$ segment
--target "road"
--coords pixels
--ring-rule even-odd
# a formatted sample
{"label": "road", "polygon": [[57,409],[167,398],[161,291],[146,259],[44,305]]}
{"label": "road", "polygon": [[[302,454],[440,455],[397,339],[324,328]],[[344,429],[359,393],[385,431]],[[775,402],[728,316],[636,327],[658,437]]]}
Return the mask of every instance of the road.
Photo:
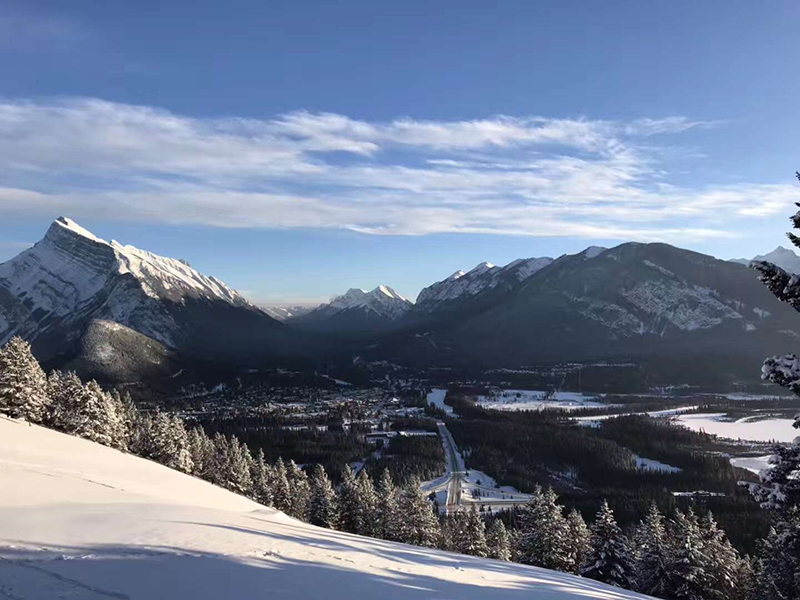
{"label": "road", "polygon": [[[426,491],[434,492],[446,489],[447,493],[445,505],[441,509],[447,514],[458,511],[467,505],[474,504],[479,507],[491,508],[497,506],[505,508],[526,504],[531,496],[518,493],[514,494],[499,492],[498,489],[480,485],[469,481],[463,459],[458,450],[452,435],[447,428],[445,422],[437,422],[440,437],[445,449],[447,468],[447,473],[443,477],[430,483]],[[477,491],[481,495],[477,497],[470,495]],[[464,489],[468,489],[471,494],[464,494]]]}

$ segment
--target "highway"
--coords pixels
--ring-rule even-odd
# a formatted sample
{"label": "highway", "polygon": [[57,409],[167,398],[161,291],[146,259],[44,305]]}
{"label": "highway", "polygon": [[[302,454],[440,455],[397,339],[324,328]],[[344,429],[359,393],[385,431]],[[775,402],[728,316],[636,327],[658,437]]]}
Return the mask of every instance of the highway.
{"label": "highway", "polygon": [[[499,492],[496,488],[478,485],[468,480],[466,468],[452,436],[444,422],[436,422],[445,451],[447,467],[447,473],[442,477],[430,483],[426,491],[435,492],[447,489],[446,504],[440,509],[447,514],[457,511],[468,505],[474,504],[479,507],[492,508],[496,506],[506,508],[528,503],[529,496],[525,494],[500,493],[501,497],[497,497]],[[466,487],[471,492],[478,490],[481,496],[475,498],[470,494],[463,494]],[[506,498],[501,496],[511,496]]]}

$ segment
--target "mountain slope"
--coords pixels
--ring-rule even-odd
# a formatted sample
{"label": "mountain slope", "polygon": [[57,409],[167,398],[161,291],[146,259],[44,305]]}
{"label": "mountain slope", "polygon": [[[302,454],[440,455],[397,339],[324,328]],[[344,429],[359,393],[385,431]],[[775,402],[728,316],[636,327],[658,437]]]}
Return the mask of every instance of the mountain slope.
{"label": "mountain slope", "polygon": [[383,342],[384,354],[394,359],[500,366],[526,365],[572,361],[623,359],[646,364],[655,374],[668,374],[678,381],[722,378],[726,380],[757,379],[764,356],[792,351],[800,340],[800,323],[794,310],[776,300],[758,281],[754,272],[744,266],[662,244],[627,243],[601,252],[589,251],[560,258],[530,278],[499,302],[462,315],[460,319],[427,323],[424,330]]}
{"label": "mountain slope", "polygon": [[534,598],[544,600],[645,598],[636,594],[566,574],[354,536],[304,524],[207,483],[157,464],[79,439],[0,416],[0,532],[0,594],[12,598],[73,598],[83,600],[166,600],[273,597],[310,599],[380,598],[388,600],[459,598],[466,600]]}
{"label": "mountain slope", "polygon": [[518,259],[503,267],[499,267],[487,262],[481,263],[468,272],[458,271],[448,277],[425,288],[419,294],[412,314],[418,318],[423,318],[429,315],[460,311],[480,305],[487,305],[497,301],[500,296],[517,287],[524,281],[552,263],[553,259],[549,257]]}
{"label": "mountain slope", "polygon": [[279,323],[219,280],[201,274],[184,261],[166,258],[132,247],[102,240],[69,219],[61,217],[52,224],[44,238],[33,247],[0,266],[0,344],[16,334],[30,340],[40,360],[57,362],[73,358],[81,349],[81,340],[92,322],[98,320],[116,323],[139,333],[168,348],[201,357],[234,361],[249,357],[258,358],[302,351],[299,341]]}

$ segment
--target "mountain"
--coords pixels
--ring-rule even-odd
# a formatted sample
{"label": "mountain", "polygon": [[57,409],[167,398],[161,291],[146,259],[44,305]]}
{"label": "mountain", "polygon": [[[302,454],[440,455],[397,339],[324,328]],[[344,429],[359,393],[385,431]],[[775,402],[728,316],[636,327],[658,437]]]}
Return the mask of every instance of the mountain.
{"label": "mountain", "polygon": [[[757,378],[765,356],[790,352],[800,343],[800,318],[792,308],[776,300],[757,279],[757,274],[744,266],[663,244],[626,243],[608,250],[589,249],[579,254],[560,257],[490,304],[462,306],[457,318],[430,320],[416,329],[385,338],[375,350],[383,358],[421,364],[466,364],[507,367],[575,361],[628,360],[645,365],[654,377],[668,377],[674,382],[697,380],[731,381]],[[490,266],[483,269],[483,274],[496,272]]]}
{"label": "mountain", "polygon": [[[0,344],[17,334],[31,341],[38,359],[58,365],[71,361],[78,365],[94,364],[93,375],[103,378],[102,365],[114,363],[117,375],[143,367],[146,375],[166,375],[172,368],[170,356],[190,355],[199,358],[233,362],[254,362],[280,355],[302,353],[301,339],[219,280],[199,273],[185,261],[162,257],[133,247],[100,239],[70,219],[62,217],[53,222],[43,239],[11,260],[0,265]],[[136,333],[153,343],[132,343]],[[117,376],[109,372],[107,379]]]}
{"label": "mountain", "polygon": [[764,261],[769,262],[785,270],[790,273],[800,273],[800,257],[793,250],[778,246],[775,250],[764,255],[758,255],[751,259],[732,259],[731,262],[736,262],[741,264],[748,265],[754,261]]}
{"label": "mountain", "polygon": [[415,315],[419,317],[440,313],[454,312],[462,308],[466,304],[485,304],[497,301],[497,297],[517,287],[524,281],[552,263],[553,259],[549,257],[518,259],[501,268],[487,262],[482,262],[468,272],[458,271],[448,277],[425,288],[419,293],[414,309]]}
{"label": "mountain", "polygon": [[344,294],[333,299],[330,303],[324,304],[305,314],[290,320],[291,324],[301,328],[346,337],[357,338],[370,337],[393,330],[403,323],[403,319],[412,308],[414,304],[386,285],[381,285],[368,292],[353,287]]}
{"label": "mountain", "polygon": [[33,425],[0,417],[0,566],[0,596],[11,598],[72,598],[84,600],[210,600],[272,597],[306,599],[380,598],[384,600],[421,600],[430,598],[574,600],[592,598],[631,600],[646,597],[569,574],[368,538],[308,525],[199,479],[123,452]]}

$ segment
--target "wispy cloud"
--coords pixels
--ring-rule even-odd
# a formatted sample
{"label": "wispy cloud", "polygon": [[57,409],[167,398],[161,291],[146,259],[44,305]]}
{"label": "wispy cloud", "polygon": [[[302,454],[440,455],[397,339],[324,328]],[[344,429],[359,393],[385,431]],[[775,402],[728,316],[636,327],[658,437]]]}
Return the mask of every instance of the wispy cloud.
{"label": "wispy cloud", "polygon": [[64,99],[50,102],[0,101],[0,186],[0,205],[3,211],[99,217],[229,227],[300,228],[341,228],[379,235],[418,235],[443,232],[683,241],[724,235],[727,219],[776,214],[800,197],[793,185],[762,183],[681,187],[670,180],[664,156],[674,160],[681,147],[671,143],[661,155],[659,137],[719,125],[680,117],[613,122],[608,120],[494,117],[467,121],[420,121],[402,117],[388,122],[368,122],[336,114],[299,111],[263,120],[235,118],[195,119],[156,108],[113,103],[95,99]]}

